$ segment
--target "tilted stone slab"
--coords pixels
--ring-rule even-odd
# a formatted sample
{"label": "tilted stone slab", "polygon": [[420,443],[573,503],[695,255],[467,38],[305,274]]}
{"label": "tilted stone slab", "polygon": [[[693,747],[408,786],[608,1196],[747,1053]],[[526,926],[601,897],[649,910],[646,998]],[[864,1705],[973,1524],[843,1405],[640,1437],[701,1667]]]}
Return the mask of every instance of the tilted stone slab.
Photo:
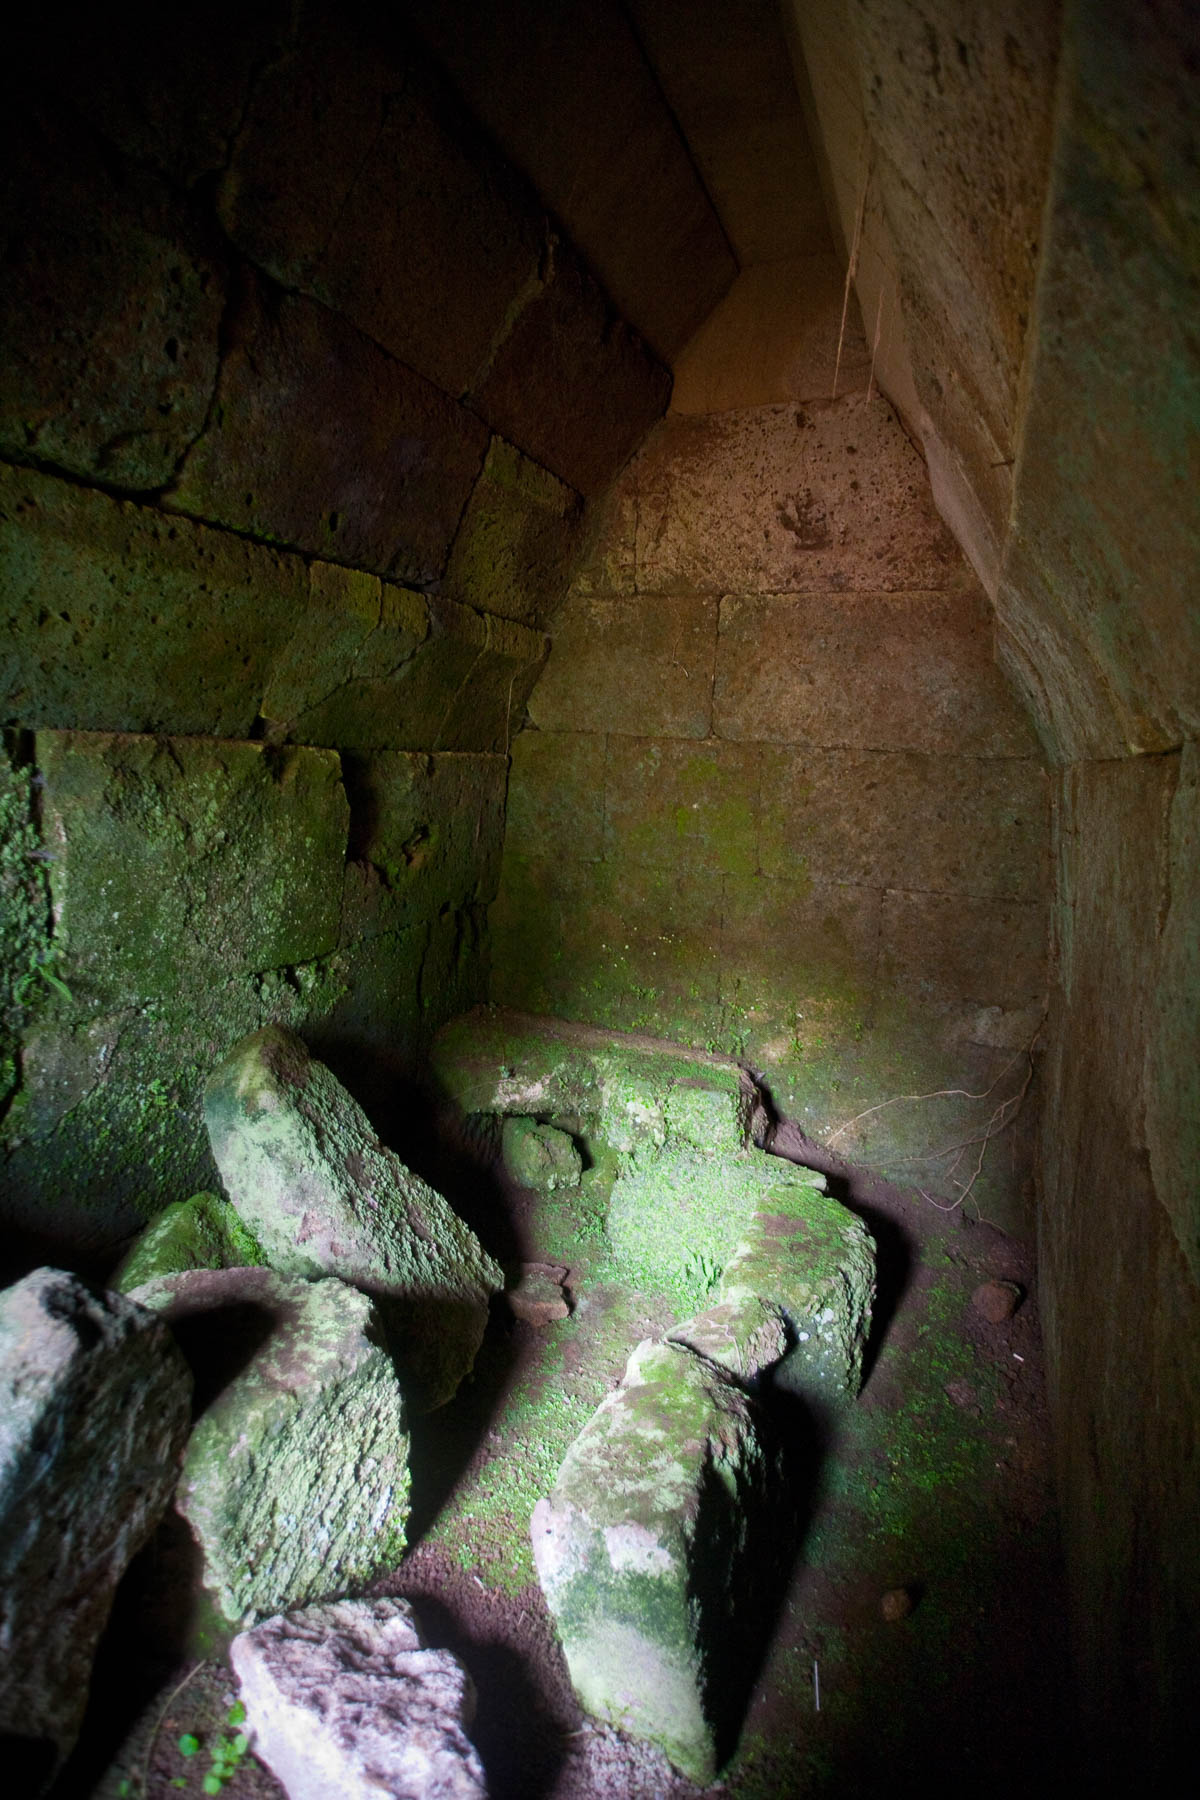
{"label": "tilted stone slab", "polygon": [[559,1628],[574,1688],[587,1712],[658,1745],[685,1774],[702,1783],[712,1779],[728,1718],[722,1716],[732,1690],[722,1679],[731,1648],[740,1641],[739,1605],[757,1586],[756,1568],[771,1559],[771,1489],[781,1481],[777,1458],[761,1434],[754,1402],[716,1370],[678,1348],[646,1342],[632,1354],[622,1386],[604,1402],[567,1453],[551,1495],[537,1502],[531,1528],[537,1574]]}
{"label": "tilted stone slab", "polygon": [[431,1059],[442,1085],[463,1111],[527,1115],[599,1136],[615,1150],[629,1152],[671,1143],[700,1150],[741,1151],[765,1123],[760,1094],[751,1076],[732,1060],[649,1038],[493,1007],[483,1007],[450,1022],[436,1039]]}
{"label": "tilted stone slab", "polygon": [[396,1566],[404,1550],[409,1490],[406,1408],[372,1300],[335,1280],[286,1279],[267,1269],[248,1268],[164,1275],[138,1290],[137,1298],[171,1325],[194,1359],[201,1411],[187,1448],[176,1501],[204,1554],[204,1582],[226,1620],[243,1625],[292,1605],[344,1595]]}
{"label": "tilted stone slab", "polygon": [[228,1201],[216,1194],[206,1191],[167,1206],[145,1227],[108,1283],[115,1292],[129,1293],[158,1277],[198,1269],[256,1266],[264,1261],[262,1250]]}
{"label": "tilted stone slab", "polygon": [[112,1294],[94,1294],[73,1275],[43,1267],[0,1294],[0,1712],[10,1792],[37,1793],[73,1745],[86,1706],[93,1658],[124,1568],[150,1535],[171,1497],[189,1424],[191,1385],[185,1364],[165,1327],[132,1301]]}
{"label": "tilted stone slab", "polygon": [[631,1278],[666,1287],[677,1281],[684,1262],[703,1267],[715,1286],[759,1211],[778,1211],[787,1216],[803,1214],[824,1177],[753,1150],[737,1154],[709,1154],[668,1144],[664,1149],[634,1157],[615,1182],[610,1196],[607,1229],[615,1254],[628,1268]]}
{"label": "tilted stone slab", "polygon": [[484,1772],[467,1734],[474,1711],[474,1689],[469,1676],[451,1652],[425,1648],[412,1608],[405,1600],[389,1599],[343,1601],[273,1618],[234,1639],[229,1655],[240,1684],[256,1755],[271,1769],[292,1800],[380,1800],[483,1800],[487,1790]]}
{"label": "tilted stone slab", "polygon": [[410,1403],[422,1410],[448,1401],[471,1368],[486,1326],[489,1298],[504,1287],[503,1273],[447,1202],[380,1143],[363,1112],[325,1066],[311,1058],[299,1037],[270,1026],[244,1039],[214,1071],[205,1090],[205,1118],[220,1176],[238,1213],[259,1240],[269,1264],[282,1273],[310,1277],[331,1273],[379,1298]]}
{"label": "tilted stone slab", "polygon": [[669,1338],[753,1384],[767,1377],[772,1388],[806,1399],[838,1404],[858,1394],[875,1290],[875,1261],[872,1241],[864,1225],[837,1202],[808,1187],[772,1192],[772,1199],[787,1199],[788,1209],[754,1214],[746,1236],[726,1265],[714,1305],[670,1332]]}

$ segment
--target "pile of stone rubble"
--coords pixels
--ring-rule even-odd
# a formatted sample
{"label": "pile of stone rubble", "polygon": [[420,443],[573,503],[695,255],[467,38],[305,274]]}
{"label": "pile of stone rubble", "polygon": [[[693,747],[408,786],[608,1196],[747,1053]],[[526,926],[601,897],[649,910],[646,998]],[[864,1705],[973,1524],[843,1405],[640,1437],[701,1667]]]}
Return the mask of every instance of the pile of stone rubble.
{"label": "pile of stone rubble", "polygon": [[[213,1073],[204,1098],[210,1141],[225,1191],[170,1206],[146,1230],[104,1293],[57,1269],[40,1269],[0,1295],[0,1719],[27,1792],[47,1786],[72,1748],[84,1712],[93,1656],[122,1573],[173,1499],[202,1552],[204,1588],[229,1629],[255,1749],[296,1800],[348,1794],[473,1796],[487,1790],[470,1731],[471,1681],[449,1653],[427,1649],[406,1603],[352,1599],[401,1560],[409,1508],[409,1417],[447,1403],[471,1368],[504,1274],[444,1198],[386,1149],[352,1099],[291,1033],[271,1027],[242,1042]],[[690,1777],[711,1777],[737,1711],[729,1657],[752,1653],[769,1609],[758,1604],[794,1510],[788,1407],[831,1408],[857,1393],[873,1288],[873,1251],[860,1224],[817,1190],[817,1179],[752,1147],[762,1114],[755,1084],[735,1064],[494,1012],[464,1018],[436,1046],[436,1071],[463,1114],[498,1120],[508,1174],[548,1199],[579,1186],[585,1153],[615,1157],[607,1232],[633,1283],[651,1284],[687,1253],[713,1275],[703,1307],[660,1341],[637,1345],[622,1380],[577,1439],[531,1522],[536,1565],[584,1708],[656,1744]],[[544,1324],[568,1311],[553,1265],[526,1265],[510,1282],[516,1315]]]}

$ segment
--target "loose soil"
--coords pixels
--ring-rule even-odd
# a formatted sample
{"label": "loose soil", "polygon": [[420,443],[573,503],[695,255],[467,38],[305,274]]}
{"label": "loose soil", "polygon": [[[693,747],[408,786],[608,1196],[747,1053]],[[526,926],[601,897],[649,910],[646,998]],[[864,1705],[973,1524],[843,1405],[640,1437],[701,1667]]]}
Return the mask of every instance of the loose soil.
{"label": "loose soil", "polygon": [[[613,1281],[601,1234],[585,1235],[572,1266],[573,1316],[538,1330],[497,1308],[471,1383],[413,1431],[414,1507],[405,1561],[372,1591],[410,1597],[430,1643],[455,1651],[479,1690],[474,1734],[495,1800],[684,1800],[704,1793],[744,1800],[920,1793],[1051,1794],[1071,1788],[1063,1599],[1036,1284],[1027,1249],[961,1210],[946,1212],[843,1163],[781,1124],[774,1150],[827,1171],[832,1191],[865,1220],[877,1242],[880,1286],[863,1394],[842,1418],[806,1421],[810,1484],[797,1509],[803,1521],[775,1618],[764,1620],[761,1666],[744,1672],[750,1698],[736,1743],[716,1785],[704,1791],[676,1775],[657,1752],[580,1714],[554,1627],[532,1573],[527,1532],[533,1501],[548,1488],[563,1453],[642,1337],[659,1335],[679,1314],[678,1297],[632,1291]],[[198,1795],[237,1688],[225,1661],[180,1601],[195,1579],[188,1545],[168,1529],[129,1574],[99,1661],[85,1739],[53,1798]],[[508,1248],[544,1253],[547,1199],[508,1193]],[[988,1279],[1018,1283],[1023,1299],[1012,1319],[990,1325],[972,1305],[972,1292]],[[260,1800],[283,1791],[250,1755],[226,1788],[231,1800]],[[186,1733],[201,1740],[201,1752],[183,1758],[177,1740]]]}

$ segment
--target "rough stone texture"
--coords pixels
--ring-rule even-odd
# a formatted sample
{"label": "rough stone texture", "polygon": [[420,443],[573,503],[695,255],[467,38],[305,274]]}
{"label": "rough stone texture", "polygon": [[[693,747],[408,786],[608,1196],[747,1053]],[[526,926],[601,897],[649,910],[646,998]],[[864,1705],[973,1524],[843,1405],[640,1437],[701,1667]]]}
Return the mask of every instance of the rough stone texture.
{"label": "rough stone texture", "polygon": [[770,1387],[819,1406],[835,1406],[858,1395],[875,1291],[874,1246],[862,1222],[809,1185],[770,1191],[772,1210],[753,1213],[745,1236],[725,1264],[714,1305],[670,1332],[669,1340],[724,1366],[741,1381],[767,1380]]}
{"label": "rough stone texture", "polygon": [[570,8],[548,7],[536,0],[519,0],[500,11],[477,0],[409,0],[408,13],[463,95],[509,157],[526,172],[596,271],[615,302],[661,357],[669,361],[728,287],[737,269],[724,232],[679,132],[663,92],[623,11],[598,0],[577,0]]}
{"label": "rough stone texture", "polygon": [[143,490],[160,488],[203,426],[217,371],[217,335],[224,299],[224,271],[211,242],[188,210],[154,176],[128,165],[111,166],[89,131],[69,124],[60,110],[51,121],[5,106],[0,203],[7,229],[0,284],[0,341],[14,347],[0,401],[0,451],[37,458],[117,487]]}
{"label": "rough stone texture", "polygon": [[978,589],[935,516],[920,464],[886,404],[853,394],[840,403],[669,419],[630,466],[601,515],[586,565],[555,621],[551,656],[514,749],[502,881],[492,908],[494,1000],[732,1051],[764,1069],[776,1104],[873,1166],[955,1201],[973,1176],[964,1141],[985,1141],[984,1164],[970,1190],[988,1217],[1020,1230],[1030,1228],[1028,1062],[1044,996],[1046,785],[1033,738],[992,663],[992,626]]}
{"label": "rough stone texture", "polygon": [[[618,1176],[610,1196],[606,1228],[615,1256],[633,1272],[637,1281],[655,1288],[677,1282],[683,1269],[699,1270],[713,1288],[760,1212],[807,1220],[812,1213],[814,1243],[828,1235],[830,1218],[842,1224],[841,1211],[813,1194],[823,1178],[754,1150],[732,1155],[707,1142],[692,1148],[669,1143],[660,1150],[638,1145]],[[780,1299],[778,1275],[770,1273],[768,1252],[755,1241],[755,1253],[760,1252],[769,1289],[754,1289],[764,1297]]]}
{"label": "rough stone texture", "polygon": [[289,636],[304,600],[305,574],[300,559],[26,470],[0,466],[0,641],[3,645],[0,703],[5,721],[96,729],[246,736],[254,721],[270,664]]}
{"label": "rough stone texture", "polygon": [[100,14],[85,6],[71,6],[69,31],[64,30],[61,15],[30,15],[21,21],[20,56],[14,46],[14,63],[21,77],[61,111],[64,99],[132,161],[157,168],[179,186],[192,187],[200,177],[223,168],[255,74],[276,53],[292,12],[285,0],[259,0],[249,9],[242,0],[191,0],[175,9],[170,33],[147,29],[147,8],[137,0],[123,0]]}
{"label": "rough stone texture", "polygon": [[544,623],[564,595],[582,533],[581,501],[574,491],[500,438],[494,437],[455,537],[443,584],[446,592],[491,614],[532,624]]}
{"label": "rough stone texture", "polygon": [[553,623],[553,651],[545,673],[530,698],[529,719],[539,730],[707,738],[712,725],[713,669],[717,640],[717,601],[704,596],[665,597],[651,610],[636,599],[574,595],[558,613]]}
{"label": "rough stone texture", "polygon": [[637,498],[634,552],[639,593],[802,592],[810,589],[936,590],[963,586],[966,570],[934,508],[920,461],[885,402],[851,394],[837,404],[767,407],[703,417],[672,416],[654,433],[626,478]]}
{"label": "rough stone texture", "polygon": [[248,280],[232,322],[210,423],[183,465],[168,497],[171,508],[316,554],[362,565],[403,581],[434,581],[441,575],[462,509],[488,448],[486,429],[435,387],[387,355],[337,314],[302,297],[269,293],[263,285]]}
{"label": "rough stone texture", "polygon": [[343,909],[343,934],[346,941],[375,935],[493,899],[497,883],[504,823],[505,763],[501,757],[458,754],[427,755],[384,751],[370,757],[345,760],[346,778],[354,822]]}
{"label": "rough stone texture", "polygon": [[1197,978],[1179,924],[1194,884],[1194,852],[1184,826],[1194,806],[1194,751],[1079,765],[1061,775],[1056,812],[1056,1013],[1045,1084],[1055,1100],[1042,1135],[1044,1196],[1039,1227],[1039,1289],[1044,1314],[1079,1679],[1085,1718],[1098,1749],[1119,1768],[1175,1766],[1172,1751],[1183,1752],[1200,1604],[1200,1531],[1195,1499],[1200,1472],[1194,1421],[1200,1411],[1200,1373],[1191,1347],[1197,1342],[1195,1113],[1187,1098],[1196,1063]]}
{"label": "rough stone texture", "polygon": [[684,1773],[704,1785],[714,1774],[727,1721],[719,1670],[737,1637],[738,1610],[753,1587],[754,1558],[764,1554],[754,1530],[771,1529],[763,1514],[774,1461],[758,1433],[752,1402],[716,1372],[679,1349],[644,1342],[631,1356],[621,1388],[607,1398],[567,1454],[550,1496],[537,1502],[531,1528],[536,1569],[562,1639],[573,1684],[585,1711],[657,1744]]}
{"label": "rough stone texture", "polygon": [[498,351],[485,377],[473,389],[472,402],[492,427],[587,497],[606,489],[668,405],[671,376],[611,308],[599,286],[563,244],[554,249],[550,276],[536,297],[527,304]]}
{"label": "rough stone texture", "polygon": [[335,308],[398,359],[453,395],[464,393],[537,271],[543,221],[532,197],[447,96],[408,54],[381,54],[357,23],[338,12],[308,18],[298,41],[257,86],[220,193],[219,213],[234,242],[281,283],[299,287]]}
{"label": "rough stone texture", "polygon": [[199,981],[219,964],[227,974],[303,963],[336,947],[339,925],[339,892],[348,818],[338,759],[328,752],[201,740],[40,731],[35,750],[45,783],[43,804],[57,936],[63,943],[68,982],[95,1005],[115,1007],[134,997],[168,996]]}
{"label": "rough stone texture", "polygon": [[807,755],[769,746],[761,754],[761,783],[765,796],[758,836],[759,865],[764,875],[785,877],[803,874],[875,887],[1033,900],[1043,885],[1047,790],[1044,771],[1036,760],[953,758],[869,751],[815,751]]}
{"label": "rough stone texture", "polygon": [[187,1196],[216,1181],[200,1105],[203,1083],[228,1043],[272,1020],[311,1031],[346,989],[347,963],[340,955],[283,969],[229,976],[223,968],[219,943],[206,958],[197,958],[187,981],[147,999],[124,993],[114,1002],[73,983],[69,997],[45,984],[22,1034],[21,1085],[2,1123],[4,1222],[37,1235],[52,1215],[56,1231],[99,1264],[112,1264],[130,1235],[161,1211],[166,1198]]}
{"label": "rough stone texture", "polygon": [[333,711],[327,704],[342,688],[356,680],[381,680],[393,675],[426,640],[430,627],[427,602],[422,595],[384,583],[369,573],[314,561],[308,569],[309,600],[288,642],[273,665],[261,705],[262,716],[272,723],[272,734],[311,732],[315,716]]}
{"label": "rough stone texture", "polygon": [[582,1170],[582,1161],[579,1150],[570,1134],[553,1126],[540,1124],[534,1119],[517,1116],[504,1118],[502,1132],[502,1158],[508,1174],[521,1185],[545,1192],[551,1192],[560,1187],[578,1187]]}
{"label": "rough stone texture", "polygon": [[915,592],[727,596],[721,602],[719,649],[714,692],[714,732],[725,738],[993,758],[1037,756],[1038,744],[1028,723],[1015,709],[993,656],[993,615],[982,594]]}
{"label": "rough stone texture", "polygon": [[170,1324],[193,1365],[201,1410],[189,1440],[176,1501],[204,1555],[203,1581],[226,1621],[244,1626],[267,1614],[360,1588],[398,1563],[404,1548],[409,1486],[406,1409],[372,1300],[335,1280],[289,1280],[260,1267],[162,1274],[137,1291],[136,1298]]}
{"label": "rough stone texture", "polygon": [[486,1324],[489,1296],[503,1286],[502,1273],[444,1199],[381,1145],[365,1115],[325,1067],[311,1059],[298,1037],[271,1027],[244,1040],[214,1072],[205,1090],[205,1119],[222,1180],[239,1214],[256,1235],[272,1268],[299,1276],[334,1274],[368,1290],[384,1302],[389,1333],[413,1403],[424,1410],[447,1401],[470,1370]]}
{"label": "rough stone texture", "polygon": [[517,1279],[505,1290],[505,1302],[515,1317],[539,1328],[570,1316],[571,1309],[565,1286],[568,1271],[560,1266],[527,1262],[519,1264],[516,1271]]}
{"label": "rough stone texture", "polygon": [[1039,349],[1029,393],[1016,476],[1015,526],[997,609],[1021,646],[1019,665],[1031,693],[1039,697],[1051,748],[1065,760],[1117,753],[1173,748],[1200,727],[1200,626],[1187,573],[1194,558],[1197,522],[1194,424],[1200,404],[1200,365],[1194,333],[1196,247],[1200,237],[1194,178],[1193,60],[1197,52],[1196,22],[1186,5],[1165,5],[1143,20],[1137,7],[1108,8],[1077,0],[1067,21],[1068,78],[1059,128],[1036,319]]}
{"label": "rough stone texture", "polygon": [[218,1194],[203,1191],[182,1202],[172,1203],[152,1220],[113,1273],[108,1284],[116,1292],[129,1293],[156,1278],[193,1270],[253,1266],[264,1262],[262,1250],[229,1203]]}
{"label": "rough stone texture", "polygon": [[369,1800],[383,1793],[402,1800],[481,1800],[488,1793],[483,1768],[467,1734],[474,1713],[474,1687],[462,1666],[450,1652],[425,1648],[411,1607],[403,1599],[348,1600],[271,1619],[236,1638],[229,1649],[257,1756],[271,1769],[291,1800]]}
{"label": "rough stone texture", "polygon": [[[544,663],[546,648],[544,637],[514,622],[483,615],[445,598],[428,600],[428,635],[415,652],[401,654],[392,670],[368,674],[368,658],[378,650],[381,661],[397,642],[396,627],[381,626],[356,659],[355,672],[324,699],[298,716],[289,727],[291,735],[307,742],[334,743],[347,750],[420,749],[506,753],[507,744],[523,715],[526,698]],[[406,598],[404,632],[408,632]]]}
{"label": "rough stone texture", "polygon": [[38,985],[51,986],[46,969],[53,970],[50,949],[50,915],[49,896],[34,817],[34,771],[4,753],[0,755],[0,1110],[18,1083],[19,1030]]}
{"label": "rough stone texture", "polygon": [[636,1036],[488,1007],[480,1008],[446,1024],[433,1044],[430,1063],[443,1089],[463,1113],[493,1112],[561,1121],[568,1130],[584,1127],[617,1151],[656,1150],[669,1143],[679,1147],[739,1153],[764,1122],[758,1091],[751,1077],[731,1060]]}
{"label": "rough stone texture", "polygon": [[123,1571],[153,1530],[170,1499],[188,1427],[190,1380],[166,1328],[125,1297],[94,1294],[72,1274],[41,1268],[0,1295],[0,1635],[4,1648],[0,1703],[8,1779],[24,1795],[39,1792],[73,1745],[86,1705],[94,1654]]}

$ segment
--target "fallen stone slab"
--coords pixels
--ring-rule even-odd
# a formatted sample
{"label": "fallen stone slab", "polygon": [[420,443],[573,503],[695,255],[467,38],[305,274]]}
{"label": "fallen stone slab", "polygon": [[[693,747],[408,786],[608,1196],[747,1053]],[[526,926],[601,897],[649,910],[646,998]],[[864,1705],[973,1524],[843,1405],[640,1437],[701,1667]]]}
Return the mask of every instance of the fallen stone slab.
{"label": "fallen stone slab", "polygon": [[471,1368],[487,1323],[489,1298],[503,1288],[502,1271],[444,1199],[381,1144],[361,1108],[293,1033],[271,1026],[241,1041],[215,1070],[206,1087],[204,1105],[209,1137],[223,1184],[239,1215],[261,1244],[268,1263],[280,1273],[307,1277],[334,1275],[377,1298],[410,1402],[419,1411],[447,1402]]}
{"label": "fallen stone slab", "polygon": [[733,1060],[651,1038],[493,1007],[480,1007],[446,1024],[436,1038],[430,1059],[445,1091],[463,1112],[530,1116],[603,1141],[614,1150],[631,1153],[672,1144],[701,1151],[740,1151],[766,1131],[766,1116],[755,1080]]}
{"label": "fallen stone slab", "polygon": [[191,1386],[187,1368],[164,1325],[126,1297],[92,1291],[73,1275],[43,1267],[0,1294],[0,1715],[6,1784],[12,1793],[35,1794],[50,1780],[75,1741],[87,1701],[93,1658],[121,1575],[158,1523],[174,1489],[189,1422]]}
{"label": "fallen stone slab", "polygon": [[754,1666],[745,1635],[763,1629],[762,1578],[776,1552],[782,1466],[752,1399],[715,1369],[678,1347],[645,1342],[631,1356],[621,1387],[605,1400],[566,1455],[551,1494],[535,1506],[531,1529],[536,1571],[560,1633],[573,1685],[583,1707],[598,1718],[657,1745],[683,1773],[701,1784],[712,1779],[740,1702],[736,1670]]}
{"label": "fallen stone slab", "polygon": [[779,1210],[754,1213],[744,1238],[726,1264],[713,1305],[671,1331],[668,1339],[728,1369],[738,1379],[751,1384],[767,1381],[771,1388],[809,1401],[837,1405],[856,1396],[861,1385],[863,1356],[870,1329],[875,1287],[875,1261],[872,1241],[863,1223],[836,1201],[808,1186],[788,1184],[769,1193]]}
{"label": "fallen stone slab", "polygon": [[615,1255],[627,1268],[630,1279],[642,1285],[687,1291],[701,1297],[714,1289],[757,1212],[801,1213],[823,1183],[823,1176],[753,1150],[723,1155],[668,1145],[627,1161],[610,1194],[606,1228]]}
{"label": "fallen stone slab", "polygon": [[295,1800],[482,1800],[487,1794],[484,1770],[467,1735],[474,1711],[474,1690],[469,1676],[451,1652],[425,1648],[411,1606],[401,1599],[349,1600],[272,1618],[234,1639],[229,1656],[238,1678],[256,1753]]}
{"label": "fallen stone slab", "polygon": [[228,1201],[219,1195],[206,1191],[167,1206],[147,1225],[111,1278],[110,1285],[115,1292],[129,1293],[160,1275],[179,1273],[192,1269],[255,1266],[264,1263],[263,1251]]}
{"label": "fallen stone slab", "polygon": [[188,1444],[176,1501],[203,1553],[203,1580],[224,1619],[241,1626],[285,1608],[345,1595],[395,1567],[403,1554],[409,1499],[408,1435],[404,1400],[371,1298],[332,1278],[309,1282],[261,1268],[192,1271],[155,1278],[135,1295],[170,1325],[196,1371],[198,1418]]}

